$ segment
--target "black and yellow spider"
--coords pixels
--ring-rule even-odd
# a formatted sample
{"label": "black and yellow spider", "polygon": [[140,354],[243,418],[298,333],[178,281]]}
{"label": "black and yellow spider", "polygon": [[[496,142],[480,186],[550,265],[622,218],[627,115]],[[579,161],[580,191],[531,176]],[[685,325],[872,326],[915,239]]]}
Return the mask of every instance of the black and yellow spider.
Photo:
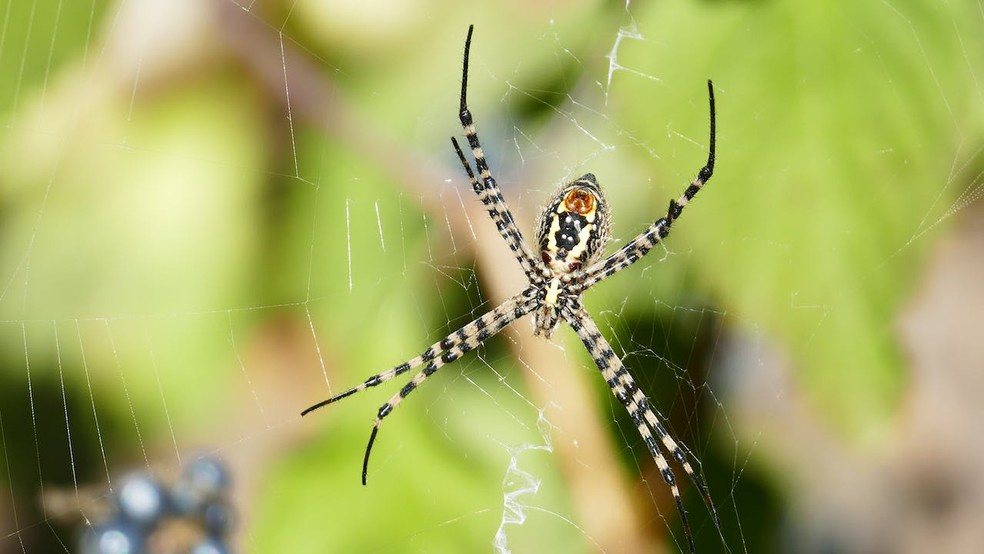
{"label": "black and yellow spider", "polygon": [[528,288],[429,347],[421,354],[387,371],[370,377],[360,385],[307,408],[302,415],[371,387],[379,385],[420,366],[424,366],[400,391],[379,408],[365,453],[361,482],[365,485],[370,452],[382,421],[416,388],[441,367],[457,359],[523,316],[532,314],[535,334],[549,338],[563,320],[573,328],[591,355],[616,398],[623,404],[646,444],[675,500],[690,550],[694,551],[693,537],[673,472],[659,445],[681,466],[701,492],[719,530],[720,525],[706,485],[690,463],[686,452],[669,434],[646,397],[582,305],[581,295],[590,287],[636,262],[669,234],[672,225],[685,207],[712,175],[715,152],[715,111],[712,82],[708,81],[710,112],[709,154],[706,164],[678,199],[670,201],[666,215],[658,219],[644,231],[607,258],[602,259],[610,229],[609,207],[594,175],[589,173],[563,186],[553,197],[538,219],[536,226],[537,254],[525,240],[516,224],[486,161],[466,99],[469,53],[473,27],[469,26],[465,44],[459,117],[478,170],[477,177],[454,137],[451,141],[473,188],[528,278]]}

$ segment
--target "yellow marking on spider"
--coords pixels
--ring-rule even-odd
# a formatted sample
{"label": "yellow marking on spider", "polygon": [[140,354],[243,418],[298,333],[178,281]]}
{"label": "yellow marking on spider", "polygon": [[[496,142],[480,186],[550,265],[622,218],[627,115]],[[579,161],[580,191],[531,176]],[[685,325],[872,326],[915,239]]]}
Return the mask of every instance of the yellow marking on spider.
{"label": "yellow marking on spider", "polygon": [[[551,224],[547,234],[548,240],[546,250],[554,255],[557,253],[558,248],[556,242],[556,235],[559,230],[559,223],[560,219],[558,215],[552,215]],[[551,256],[552,259],[555,256]]]}
{"label": "yellow marking on spider", "polygon": [[[570,251],[569,256],[570,258],[577,259],[586,251],[588,245],[588,241],[594,230],[594,224],[589,224],[580,230],[578,237],[578,241]],[[593,219],[593,214],[591,214],[591,219]]]}
{"label": "yellow marking on spider", "polygon": [[[558,204],[552,217],[547,236],[547,242],[546,251],[550,253],[550,269],[557,273],[568,273],[572,270],[570,264],[575,261],[580,262],[579,258],[587,250],[589,241],[596,228],[594,224],[597,214],[595,198],[593,194],[582,189],[575,188],[565,196],[564,201]],[[559,249],[556,238],[557,234],[560,230],[561,217],[569,213],[579,214],[589,223],[578,231],[577,241],[564,257],[557,256]]]}
{"label": "yellow marking on spider", "polygon": [[561,286],[559,278],[553,278],[550,282],[544,299],[544,303],[551,306],[556,306]]}

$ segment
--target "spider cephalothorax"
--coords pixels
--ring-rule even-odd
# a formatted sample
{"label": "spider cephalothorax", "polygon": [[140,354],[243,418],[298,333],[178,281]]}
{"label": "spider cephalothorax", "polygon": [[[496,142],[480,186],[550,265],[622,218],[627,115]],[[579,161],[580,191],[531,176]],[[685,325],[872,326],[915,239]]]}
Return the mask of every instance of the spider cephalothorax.
{"label": "spider cephalothorax", "polygon": [[459,118],[475,161],[477,175],[454,137],[452,144],[476,194],[527,277],[530,286],[433,345],[419,355],[389,370],[370,377],[361,384],[307,408],[302,415],[353,394],[381,384],[421,366],[421,370],[378,410],[363,461],[362,482],[366,483],[369,455],[383,419],[393,412],[396,406],[442,366],[455,360],[502,330],[513,321],[532,314],[535,332],[549,338],[561,321],[568,323],[587,349],[615,397],[627,410],[675,501],[690,551],[694,552],[694,541],[678,486],[664,452],[682,468],[702,494],[719,533],[721,526],[703,479],[690,463],[691,454],[671,437],[650,402],[581,304],[581,296],[588,288],[633,264],[663,240],[688,203],[711,177],[714,165],[715,123],[713,88],[709,80],[710,132],[708,161],[679,198],[670,202],[666,214],[605,259],[603,253],[609,237],[610,221],[608,204],[594,176],[589,173],[563,186],[551,199],[537,220],[536,251],[528,244],[517,226],[485,159],[474,122],[466,101],[469,53],[472,31],[470,26],[464,52]]}

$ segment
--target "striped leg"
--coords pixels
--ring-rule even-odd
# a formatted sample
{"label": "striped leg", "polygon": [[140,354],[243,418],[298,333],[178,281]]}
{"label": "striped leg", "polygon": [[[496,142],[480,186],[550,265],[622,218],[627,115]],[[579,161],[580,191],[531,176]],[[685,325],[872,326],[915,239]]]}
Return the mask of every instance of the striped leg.
{"label": "striped leg", "polygon": [[694,471],[687,458],[685,453],[669,434],[654,412],[649,400],[634,382],[633,378],[588,314],[582,310],[578,312],[565,312],[564,317],[578,335],[596,363],[615,397],[623,404],[637,428],[672,494],[678,510],[691,554],[695,550],[691,528],[674,475],[657,443],[657,437],[665,450],[680,464],[702,494],[704,501],[712,515],[716,528],[720,531],[720,522],[707,488],[699,474]]}
{"label": "striped leg", "polygon": [[508,305],[530,294],[530,290],[520,294],[507,301],[494,310],[470,322],[432,345],[419,355],[387,371],[371,376],[362,383],[341,393],[313,405],[301,412],[302,416],[327,405],[372,387],[377,386],[435,359],[439,356],[458,347],[462,343],[473,340],[480,344],[489,337],[489,326],[501,311],[508,311]]}
{"label": "striped leg", "polygon": [[505,240],[527,276],[534,274],[538,259],[533,253],[524,239],[507,205],[495,180],[492,176],[479,139],[472,115],[467,106],[467,84],[469,55],[473,26],[470,25],[466,39],[463,66],[459,118],[473,155],[477,169],[478,177],[476,176],[458,144],[456,139],[452,137],[453,146],[463,166],[469,177],[474,190],[488,211],[500,234]]}
{"label": "striped leg", "polygon": [[709,153],[707,162],[679,199],[670,201],[666,216],[658,219],[642,233],[607,258],[593,265],[585,270],[586,277],[580,289],[582,291],[601,281],[634,263],[646,254],[670,233],[672,224],[680,215],[683,209],[701,189],[712,176],[715,158],[715,107],[712,81],[708,80],[708,85],[710,112],[710,130]]}
{"label": "striped leg", "polygon": [[435,359],[439,355],[456,345],[461,333],[475,333],[476,320],[462,328],[432,345],[421,354],[387,371],[371,376],[361,384],[313,405],[301,412],[301,416],[354,394],[384,383],[425,363]]}
{"label": "striped leg", "polygon": [[509,299],[496,308],[458,330],[447,338],[448,346],[440,355],[435,357],[398,392],[379,408],[367,446],[363,463],[362,484],[366,485],[368,463],[373,444],[382,421],[412,392],[441,367],[457,359],[500,331],[512,322],[532,311],[536,304],[527,291]]}
{"label": "striped leg", "polygon": [[354,394],[382,384],[411,370],[419,367],[445,353],[458,347],[461,343],[474,339],[480,343],[491,336],[488,331],[488,327],[501,310],[509,311],[506,305],[532,293],[528,290],[505,302],[497,308],[477,319],[470,322],[463,327],[431,345],[418,356],[414,357],[391,369],[375,375],[344,392],[331,397],[305,409],[301,414],[302,417],[315,410]]}
{"label": "striped leg", "polygon": [[526,243],[514,222],[511,213],[505,203],[493,178],[489,176],[487,180],[491,182],[494,189],[487,188],[479,182],[456,139],[452,136],[451,141],[460,161],[470,180],[472,187],[487,210],[490,217],[493,221],[526,275],[533,281],[536,272],[534,259]]}

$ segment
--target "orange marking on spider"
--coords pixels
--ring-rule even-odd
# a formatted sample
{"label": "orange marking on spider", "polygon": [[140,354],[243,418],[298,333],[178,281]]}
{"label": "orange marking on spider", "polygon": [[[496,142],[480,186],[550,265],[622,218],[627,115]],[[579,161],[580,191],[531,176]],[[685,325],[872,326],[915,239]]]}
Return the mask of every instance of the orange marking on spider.
{"label": "orange marking on spider", "polygon": [[583,216],[593,212],[595,207],[594,199],[594,195],[584,189],[575,188],[567,195],[564,201],[567,210]]}

